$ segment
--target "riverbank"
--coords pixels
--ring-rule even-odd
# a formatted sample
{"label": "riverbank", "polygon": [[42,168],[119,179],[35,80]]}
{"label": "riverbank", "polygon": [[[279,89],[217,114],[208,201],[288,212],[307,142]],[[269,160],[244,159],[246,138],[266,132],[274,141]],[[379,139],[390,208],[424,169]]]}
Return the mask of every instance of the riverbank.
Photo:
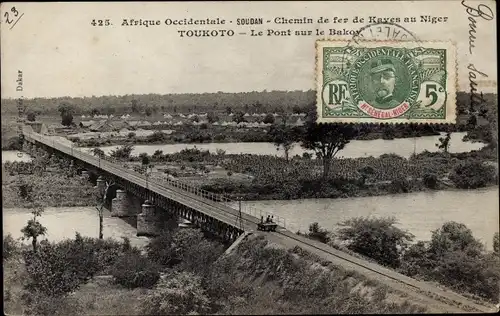
{"label": "riverbank", "polygon": [[475,238],[475,234],[463,223],[455,221],[448,221],[432,232],[430,240],[418,240],[410,231],[402,229],[394,225],[398,223],[396,217],[380,217],[376,218],[358,217],[352,217],[347,220],[338,223],[335,230],[330,231],[320,227],[317,222],[310,224],[308,232],[296,234],[327,244],[333,248],[350,254],[358,258],[386,266],[415,279],[434,283],[443,289],[449,287],[480,304],[485,302],[497,304],[500,292],[498,285],[500,281],[500,242],[498,228],[491,240],[494,246],[488,250],[485,243]]}
{"label": "riverbank", "polygon": [[[21,251],[4,258],[5,274],[4,298],[6,312],[18,314],[66,315],[70,313],[74,315],[92,314],[97,315],[125,314],[132,315],[157,314],[232,314],[361,313],[421,313],[427,309],[418,302],[410,302],[403,293],[396,292],[373,280],[320,259],[298,247],[287,250],[258,237],[245,241],[229,255],[222,255],[220,245],[201,239],[197,230],[181,230],[172,234],[173,241],[182,239],[182,246],[170,246],[165,235],[150,243],[162,248],[163,252],[151,252],[143,256],[119,243],[105,241],[106,248],[96,248],[97,243],[89,239],[71,240],[48,247],[43,245],[39,251],[47,253],[39,259],[44,261],[50,258],[45,269],[52,268],[55,275],[71,271],[78,266],[75,260],[58,253],[57,249],[70,248],[77,259],[95,247],[99,255],[96,262],[85,256],[87,265],[72,276],[78,284],[73,283],[68,279],[51,279],[46,275],[38,275],[49,285],[57,281],[59,286],[70,285],[69,291],[56,295],[47,295],[38,287],[26,292],[26,286],[33,283],[33,279],[39,272],[28,267],[33,263],[26,263]],[[173,265],[160,264],[175,247],[180,260]],[[127,283],[134,275],[142,275],[135,284]],[[111,272],[108,276],[98,276],[103,268]],[[122,278],[122,271],[128,274],[128,278]],[[322,282],[310,282],[313,278]],[[92,269],[97,263],[98,271]],[[75,247],[79,243],[86,247]],[[11,241],[9,249],[14,249]]]}
{"label": "riverbank", "polygon": [[125,161],[131,170],[138,170],[141,166],[141,160],[146,159],[153,166],[150,178],[162,182],[167,176],[214,193],[223,194],[233,199],[240,198],[247,200],[279,200],[317,198],[341,198],[375,196],[391,194],[443,190],[470,189],[492,186],[498,184],[496,155],[496,151],[488,146],[480,150],[463,153],[437,153],[425,152],[406,158],[391,154],[385,154],[379,157],[335,159],[331,162],[330,171],[327,177],[324,176],[324,167],[319,160],[297,157],[288,161],[282,157],[245,154],[238,155],[221,152],[214,154],[207,150],[193,149],[185,149],[175,154],[164,154],[159,150],[151,156],[144,153],[140,157],[130,156],[119,160]]}
{"label": "riverbank", "polygon": [[34,162],[8,162],[3,165],[5,172],[2,185],[2,204],[3,208],[15,208],[31,207],[34,203],[29,199],[31,198],[44,207],[95,206],[97,201],[92,183],[76,174],[76,170],[72,170],[67,166],[62,166],[55,164],[48,165],[46,170],[41,172],[33,171],[35,164]]}

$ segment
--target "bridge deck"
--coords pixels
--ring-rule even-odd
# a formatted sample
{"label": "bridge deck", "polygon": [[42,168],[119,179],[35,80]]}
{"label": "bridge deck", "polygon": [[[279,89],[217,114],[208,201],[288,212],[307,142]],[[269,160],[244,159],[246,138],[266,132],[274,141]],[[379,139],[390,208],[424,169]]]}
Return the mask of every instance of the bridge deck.
{"label": "bridge deck", "polygon": [[[131,170],[126,169],[114,163],[95,157],[76,148],[73,148],[57,141],[50,137],[36,133],[24,132],[25,138],[34,140],[41,143],[58,150],[68,155],[121,178],[186,206],[193,209],[233,227],[240,228],[240,212],[222,203],[211,200],[193,192],[189,192],[168,183],[158,183],[151,179],[146,181],[145,176]],[[244,231],[256,229],[259,219],[249,214],[241,212],[241,216],[242,222],[241,227]]]}

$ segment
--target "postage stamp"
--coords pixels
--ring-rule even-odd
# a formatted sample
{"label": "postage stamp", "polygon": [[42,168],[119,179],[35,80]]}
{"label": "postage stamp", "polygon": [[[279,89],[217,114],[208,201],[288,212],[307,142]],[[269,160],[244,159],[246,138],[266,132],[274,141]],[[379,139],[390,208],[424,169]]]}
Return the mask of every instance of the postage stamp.
{"label": "postage stamp", "polygon": [[364,41],[353,47],[348,41],[320,40],[316,42],[317,123],[423,123],[432,124],[455,123],[456,117],[456,52],[454,44],[449,42],[383,41]]}

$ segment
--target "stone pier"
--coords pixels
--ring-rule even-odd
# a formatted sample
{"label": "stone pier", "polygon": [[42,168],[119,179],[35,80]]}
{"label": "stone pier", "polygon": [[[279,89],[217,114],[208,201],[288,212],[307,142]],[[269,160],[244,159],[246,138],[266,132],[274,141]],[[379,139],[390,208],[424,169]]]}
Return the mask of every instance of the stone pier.
{"label": "stone pier", "polygon": [[88,171],[86,170],[82,170],[81,173],[81,177],[88,180],[90,177],[90,175]]}
{"label": "stone pier", "polygon": [[116,191],[116,197],[112,200],[111,209],[111,216],[114,217],[128,217],[134,215],[130,210],[130,205],[128,197],[126,191],[119,189],[117,190]]}
{"label": "stone pier", "polygon": [[106,187],[106,183],[105,179],[101,176],[100,175],[96,181],[96,188],[101,196],[102,195],[103,195],[105,191]]}
{"label": "stone pier", "polygon": [[137,236],[158,236],[160,232],[159,231],[158,226],[155,206],[151,204],[147,199],[142,206],[142,212],[137,215]]}

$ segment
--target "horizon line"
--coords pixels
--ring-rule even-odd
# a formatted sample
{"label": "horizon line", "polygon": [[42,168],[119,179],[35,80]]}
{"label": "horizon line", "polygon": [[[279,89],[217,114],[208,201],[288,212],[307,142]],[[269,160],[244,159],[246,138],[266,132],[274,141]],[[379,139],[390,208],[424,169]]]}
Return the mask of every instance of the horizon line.
{"label": "horizon line", "polygon": [[[139,96],[152,95],[166,96],[169,95],[191,95],[214,94],[237,94],[260,93],[283,92],[299,92],[306,93],[312,91],[316,92],[316,89],[300,90],[269,90],[265,89],[261,91],[252,91],[230,92],[225,92],[221,91],[213,92],[206,92],[192,93],[188,92],[174,93],[141,93],[114,95],[105,95],[77,96],[62,96],[40,97],[26,97],[22,96],[18,97],[13,97],[1,98],[0,100],[17,100],[21,99],[25,100],[44,99],[52,99],[69,98],[73,99],[84,98],[91,98],[114,97]],[[498,96],[498,92],[483,92],[483,95],[493,94]],[[456,93],[465,93],[470,94],[470,91],[462,90],[457,90]]]}

